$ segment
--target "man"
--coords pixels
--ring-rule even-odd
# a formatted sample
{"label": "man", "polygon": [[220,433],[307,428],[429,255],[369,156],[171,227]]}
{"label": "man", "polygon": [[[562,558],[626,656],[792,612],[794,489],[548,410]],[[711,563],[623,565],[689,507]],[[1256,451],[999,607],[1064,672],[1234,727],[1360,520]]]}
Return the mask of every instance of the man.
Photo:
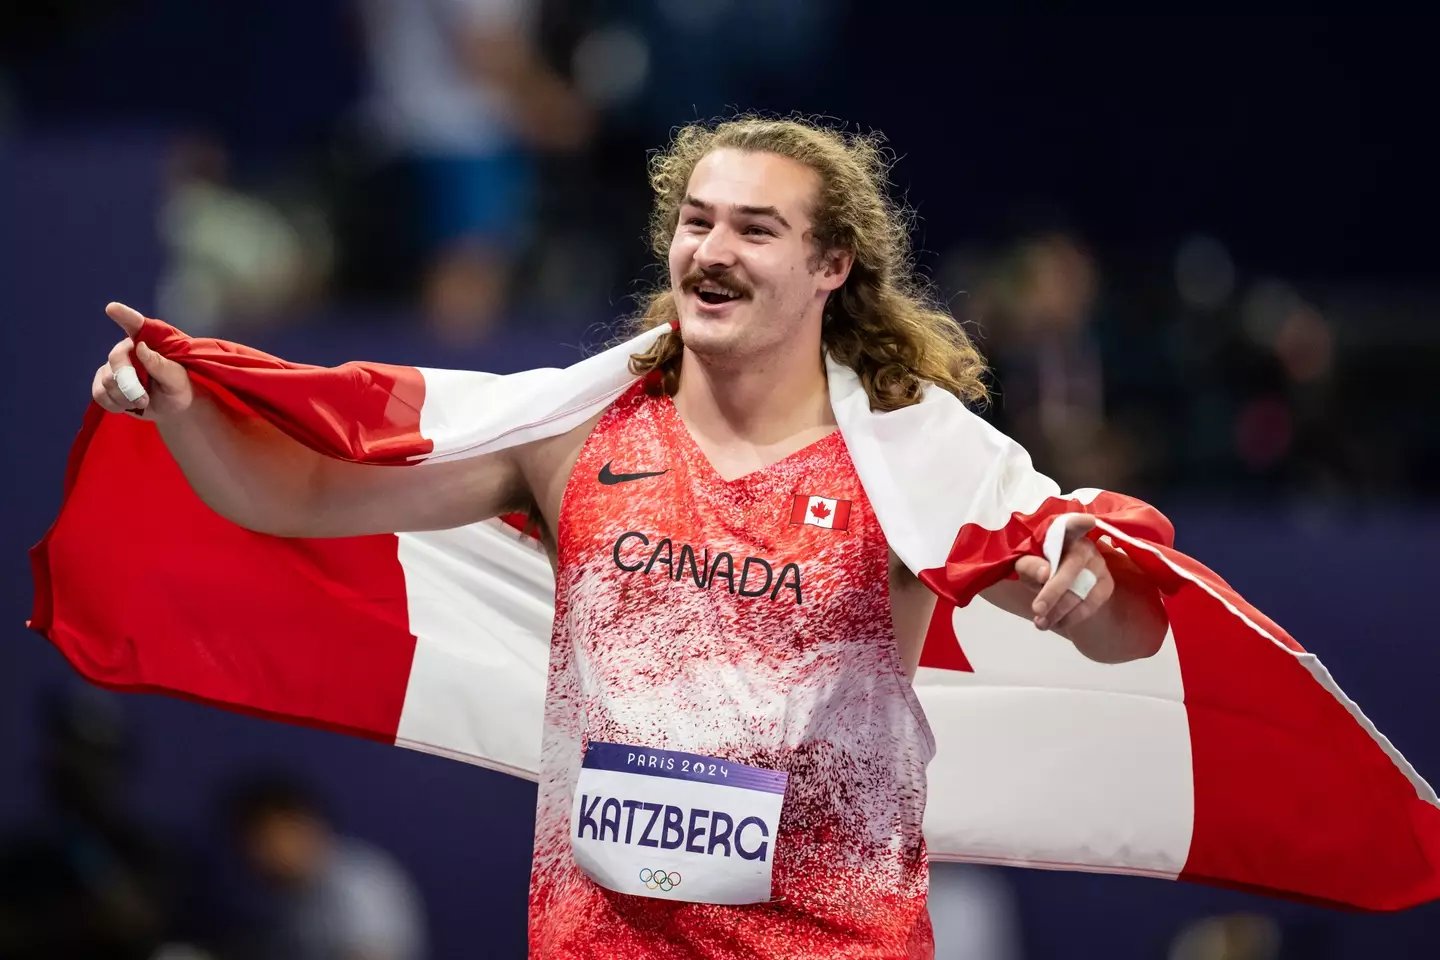
{"label": "man", "polygon": [[[577,151],[588,138],[595,123],[585,102],[545,62],[533,39],[540,5],[530,0],[357,0],[370,84],[363,110],[376,149],[396,162],[416,191],[415,208],[404,225],[415,235],[422,263],[421,303],[432,331],[453,342],[465,342],[485,333],[505,304],[513,266],[527,241],[537,197],[535,164],[539,153]],[[362,208],[374,205],[373,195],[356,200]]]}
{"label": "man", "polygon": [[[980,359],[953,318],[926,305],[910,271],[904,218],[886,198],[884,158],[874,143],[794,121],[742,120],[684,128],[651,169],[657,199],[651,240],[669,264],[669,285],[653,295],[638,326],[675,328],[632,363],[646,378],[580,427],[532,443],[419,471],[387,470],[332,460],[253,422],[236,420],[191,384],[184,367],[131,340],[145,318],[118,304],[107,311],[128,333],[96,375],[91,396],[104,408],[153,420],[193,488],[215,512],[249,529],[295,538],[449,528],[520,509],[539,515],[557,583],[531,904],[531,948],[537,956],[921,957],[933,953],[921,824],[932,741],[911,686],[935,599],[895,557],[867,502],[829,402],[824,355],[855,369],[875,410],[916,404],[928,381],[966,400],[983,396]],[[1129,559],[1087,537],[1094,521],[1070,523],[1057,570],[1032,555],[982,594],[997,606],[1067,638],[1093,659],[1112,662],[1148,656],[1160,647],[1167,624],[1159,596]],[[678,770],[696,800],[682,826],[635,800],[611,796],[617,771],[659,781]],[[686,848],[713,856],[715,877],[690,876],[657,860],[653,831],[684,831]],[[139,391],[132,356],[150,373],[149,391]]]}
{"label": "man", "polygon": [[426,955],[424,907],[417,889],[398,863],[385,852],[357,839],[337,834],[318,801],[301,785],[284,776],[266,775],[247,779],[235,785],[226,799],[226,813],[244,861],[264,885],[262,915],[253,919],[240,940],[244,955],[260,960],[417,960]]}

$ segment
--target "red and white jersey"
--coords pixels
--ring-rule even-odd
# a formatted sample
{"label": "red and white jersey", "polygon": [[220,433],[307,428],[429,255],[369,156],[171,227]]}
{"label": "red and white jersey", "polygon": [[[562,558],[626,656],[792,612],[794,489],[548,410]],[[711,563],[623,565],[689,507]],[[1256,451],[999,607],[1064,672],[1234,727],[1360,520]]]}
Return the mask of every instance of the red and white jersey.
{"label": "red and white jersey", "polygon": [[[566,490],[559,519],[556,606],[546,702],[530,919],[531,955],[544,958],[753,957],[930,957],[934,949],[926,905],[927,861],[922,825],[933,738],[897,653],[888,592],[889,549],[838,430],[766,468],[729,481],[719,476],[684,427],[669,397],[648,395],[638,383],[603,415],[583,448]],[[703,757],[787,775],[777,832],[768,839],[769,901],[739,904],[689,901],[686,894],[706,873],[706,858],[675,887],[641,897],[601,886],[579,867],[572,851],[583,758],[592,743],[625,745],[629,752]],[[614,832],[617,843],[640,841],[644,816]],[[644,874],[658,871],[654,844],[634,860]]]}

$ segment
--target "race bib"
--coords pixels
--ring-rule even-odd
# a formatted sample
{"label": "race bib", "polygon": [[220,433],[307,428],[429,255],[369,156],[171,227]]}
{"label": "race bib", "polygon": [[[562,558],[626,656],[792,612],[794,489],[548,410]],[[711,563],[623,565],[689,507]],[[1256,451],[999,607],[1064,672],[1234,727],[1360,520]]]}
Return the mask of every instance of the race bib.
{"label": "race bib", "polygon": [[720,904],[756,903],[771,900],[771,883],[776,837],[788,774],[694,754],[591,741],[583,760],[572,805],[571,844],[576,863],[595,883],[617,892],[656,898]]}

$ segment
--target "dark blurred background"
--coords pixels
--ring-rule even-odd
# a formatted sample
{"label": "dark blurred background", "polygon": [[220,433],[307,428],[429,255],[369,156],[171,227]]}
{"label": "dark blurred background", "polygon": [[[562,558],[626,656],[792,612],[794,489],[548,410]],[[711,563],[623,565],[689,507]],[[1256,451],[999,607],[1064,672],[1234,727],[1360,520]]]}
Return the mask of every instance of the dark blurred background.
{"label": "dark blurred background", "polygon": [[[1434,19],[1377,17],[1009,17],[941,14],[915,0],[211,0],[18,0],[0,6],[0,264],[12,494],[4,515],[7,640],[0,648],[0,957],[520,957],[534,792],[530,785],[457,764],[151,697],[112,697],[76,685],[58,656],[21,626],[30,602],[25,551],[55,513],[64,463],[93,371],[116,336],[100,308],[118,298],[194,333],[234,338],[304,361],[380,360],[503,371],[572,361],[604,338],[654,272],[646,245],[646,157],[678,123],[744,110],[822,115],[889,136],[895,189],[915,207],[917,262],[993,360],[995,399],[985,414],[1022,441],[1063,487],[1103,486],[1147,497],[1175,519],[1181,548],[1210,564],[1300,638],[1424,774],[1440,772],[1433,679],[1440,668],[1424,598],[1440,567],[1440,426],[1429,411],[1440,366],[1440,207],[1434,183]],[[1440,955],[1437,908],[1369,918],[1210,889],[1123,878],[948,867],[934,874],[941,958],[1089,956],[1214,960]],[[97,550],[123,541],[123,523],[163,522],[163,508],[136,491],[136,514],[97,536]]]}

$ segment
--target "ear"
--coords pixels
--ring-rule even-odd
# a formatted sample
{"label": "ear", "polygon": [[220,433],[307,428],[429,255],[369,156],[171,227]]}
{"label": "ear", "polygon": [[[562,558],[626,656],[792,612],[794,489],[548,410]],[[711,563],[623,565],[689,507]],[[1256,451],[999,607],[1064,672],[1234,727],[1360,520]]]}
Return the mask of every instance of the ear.
{"label": "ear", "polygon": [[828,292],[838,289],[846,282],[854,260],[853,251],[837,248],[826,252],[822,257],[817,275],[820,287]]}

